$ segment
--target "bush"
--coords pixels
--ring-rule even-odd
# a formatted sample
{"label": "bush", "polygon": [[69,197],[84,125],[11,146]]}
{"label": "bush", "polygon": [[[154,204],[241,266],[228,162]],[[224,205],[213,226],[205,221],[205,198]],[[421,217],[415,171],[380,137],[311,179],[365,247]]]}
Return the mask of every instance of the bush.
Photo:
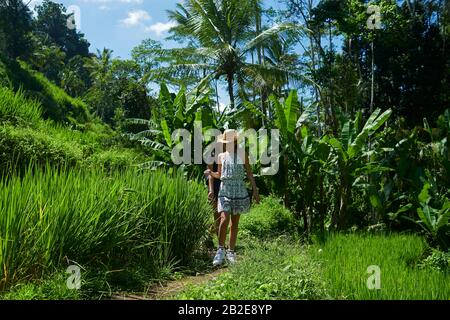
{"label": "bush", "polygon": [[10,80],[9,79],[7,70],[5,65],[1,62],[3,58],[2,57],[0,52],[0,86],[2,87],[6,87],[11,88],[12,86],[12,84]]}
{"label": "bush", "polygon": [[240,223],[240,228],[243,234],[248,234],[260,238],[275,237],[283,234],[287,234],[291,235],[296,233],[297,230],[295,220],[291,212],[282,205],[281,200],[271,196],[270,197],[264,198],[259,205],[254,206],[249,213],[242,215]]}
{"label": "bush", "polygon": [[423,261],[419,266],[422,268],[430,268],[439,271],[446,272],[450,272],[450,253],[448,253],[441,251],[437,250],[433,250],[431,254],[426,258]]}

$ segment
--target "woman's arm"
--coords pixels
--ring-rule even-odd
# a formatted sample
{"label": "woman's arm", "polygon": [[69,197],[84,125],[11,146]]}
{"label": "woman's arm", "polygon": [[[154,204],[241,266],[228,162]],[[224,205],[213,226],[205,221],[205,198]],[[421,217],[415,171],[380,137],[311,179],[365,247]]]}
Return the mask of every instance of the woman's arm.
{"label": "woman's arm", "polygon": [[246,155],[245,158],[245,167],[247,175],[248,178],[252,186],[253,193],[253,197],[256,203],[259,204],[260,199],[259,194],[258,188],[257,188],[253,173],[250,165],[248,155]]}
{"label": "woman's arm", "polygon": [[214,196],[214,191],[213,182],[214,178],[210,175],[209,174],[208,181],[208,190],[209,188],[208,197],[211,201],[212,200]]}
{"label": "woman's arm", "polygon": [[212,171],[209,167],[205,172],[205,174],[208,174],[209,176],[220,180],[221,176],[222,169],[221,154],[218,157],[218,171],[216,172]]}

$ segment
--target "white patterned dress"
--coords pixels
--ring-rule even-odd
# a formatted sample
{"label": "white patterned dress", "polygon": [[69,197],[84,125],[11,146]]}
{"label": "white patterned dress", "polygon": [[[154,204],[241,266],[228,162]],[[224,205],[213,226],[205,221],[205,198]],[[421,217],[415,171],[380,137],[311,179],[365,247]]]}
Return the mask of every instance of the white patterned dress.
{"label": "white patterned dress", "polygon": [[244,182],[245,172],[243,161],[235,154],[234,159],[228,152],[223,154],[222,163],[221,184],[218,196],[218,212],[226,212],[235,215],[245,213],[250,209],[250,198]]}

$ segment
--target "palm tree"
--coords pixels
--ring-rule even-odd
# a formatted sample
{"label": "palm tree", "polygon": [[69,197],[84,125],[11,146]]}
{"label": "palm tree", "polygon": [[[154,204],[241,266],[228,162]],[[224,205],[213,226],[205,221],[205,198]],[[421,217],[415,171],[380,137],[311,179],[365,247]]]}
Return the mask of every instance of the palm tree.
{"label": "palm tree", "polygon": [[101,51],[97,49],[97,54],[89,60],[87,67],[91,70],[91,77],[96,80],[100,81],[105,78],[110,69],[112,60],[112,56],[113,52],[111,49],[105,48]]}
{"label": "palm tree", "polygon": [[91,58],[86,60],[86,67],[89,71],[93,84],[87,93],[87,97],[93,106],[95,106],[96,114],[104,120],[106,120],[114,110],[114,104],[113,97],[110,96],[109,91],[111,87],[110,78],[110,72],[112,61],[112,57],[113,51],[109,49],[105,48],[102,51],[98,50],[96,55]]}
{"label": "palm tree", "polygon": [[228,93],[230,100],[231,110],[235,110],[236,84],[240,90],[241,96],[245,97],[244,84],[250,79],[254,79],[257,75],[279,80],[285,79],[287,71],[275,65],[267,65],[248,61],[251,53],[258,52],[262,53],[261,46],[266,41],[283,32],[299,32],[303,29],[297,25],[291,24],[276,25],[264,31],[254,31],[253,27],[259,23],[255,14],[255,3],[260,9],[260,1],[256,0],[185,0],[183,4],[178,4],[176,11],[169,11],[169,17],[178,24],[170,30],[174,37],[188,40],[190,45],[185,48],[164,50],[167,56],[183,57],[181,63],[175,63],[165,68],[165,72],[186,74],[193,73],[202,75],[201,84],[224,77],[227,83]]}

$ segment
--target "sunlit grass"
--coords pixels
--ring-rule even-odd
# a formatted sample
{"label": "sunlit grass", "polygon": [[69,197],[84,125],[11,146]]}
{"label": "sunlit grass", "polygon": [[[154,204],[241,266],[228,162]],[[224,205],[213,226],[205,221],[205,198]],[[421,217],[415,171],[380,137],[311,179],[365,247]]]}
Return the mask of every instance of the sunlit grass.
{"label": "sunlit grass", "polygon": [[[341,299],[450,299],[450,275],[430,269],[420,269],[417,265],[423,257],[427,247],[425,242],[421,237],[412,235],[379,235],[337,234],[332,236],[323,244],[317,244],[312,247],[310,252],[321,264],[322,276],[327,282],[327,287],[330,295],[335,298]],[[368,273],[368,268],[372,265],[379,266],[381,273],[381,290],[368,290],[367,281],[372,273]]]}
{"label": "sunlit grass", "polygon": [[42,111],[41,104],[35,100],[26,99],[22,91],[20,90],[16,93],[9,89],[4,87],[0,87],[0,122],[6,120],[16,122],[16,123],[21,121],[28,124],[36,124],[41,121]]}
{"label": "sunlit grass", "polygon": [[215,280],[203,285],[190,286],[176,297],[182,299],[193,299],[200,300],[219,299],[231,300],[235,299],[242,300],[269,300],[276,299],[287,300],[310,299],[322,299],[326,297],[326,289],[320,275],[318,264],[307,255],[305,248],[297,243],[281,239],[277,240],[263,241],[256,238],[248,238],[238,252],[239,264],[230,267],[230,271],[221,275]]}
{"label": "sunlit grass", "polygon": [[211,216],[211,208],[207,201],[204,186],[184,179],[183,175],[160,172],[138,172],[132,169],[106,174],[99,170],[61,169],[57,170],[47,167],[43,169],[29,169],[21,177],[13,176],[0,180],[0,286],[4,287],[25,280],[41,278],[57,270],[65,269],[71,260],[85,266],[100,266],[112,269],[124,269],[142,265],[156,277],[159,271],[178,263],[187,263],[203,236]]}

